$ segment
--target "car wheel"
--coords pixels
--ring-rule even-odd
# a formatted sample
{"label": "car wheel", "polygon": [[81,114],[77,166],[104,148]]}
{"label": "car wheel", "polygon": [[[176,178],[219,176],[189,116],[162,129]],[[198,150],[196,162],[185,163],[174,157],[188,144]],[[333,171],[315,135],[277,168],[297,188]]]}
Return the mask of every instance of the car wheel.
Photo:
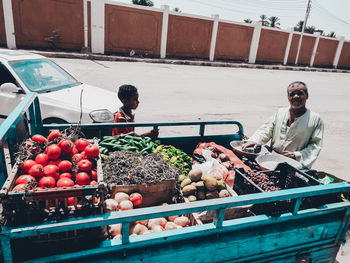
{"label": "car wheel", "polygon": [[51,118],[47,118],[43,120],[43,123],[46,124],[68,124],[68,122],[60,118],[50,117]]}

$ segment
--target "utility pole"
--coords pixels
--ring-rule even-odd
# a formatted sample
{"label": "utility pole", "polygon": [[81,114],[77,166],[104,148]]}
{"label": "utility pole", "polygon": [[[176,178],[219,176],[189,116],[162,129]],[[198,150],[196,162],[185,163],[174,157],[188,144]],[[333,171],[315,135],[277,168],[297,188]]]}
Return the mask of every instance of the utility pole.
{"label": "utility pole", "polygon": [[296,66],[298,64],[298,60],[300,52],[302,41],[303,36],[305,28],[306,28],[306,24],[310,13],[311,7],[311,0],[308,0],[307,8],[306,10],[305,17],[301,33],[298,46],[297,53],[295,61]]}

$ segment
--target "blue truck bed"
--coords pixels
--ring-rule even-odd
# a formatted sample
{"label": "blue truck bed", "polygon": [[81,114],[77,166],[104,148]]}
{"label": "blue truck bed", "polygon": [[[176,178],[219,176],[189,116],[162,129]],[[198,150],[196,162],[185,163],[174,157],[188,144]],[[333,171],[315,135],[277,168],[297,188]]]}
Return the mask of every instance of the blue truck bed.
{"label": "blue truck bed", "polygon": [[[350,192],[350,186],[347,182],[334,184],[311,186],[271,192],[250,194],[233,197],[169,205],[164,207],[159,206],[73,218],[57,221],[44,222],[30,225],[12,226],[5,223],[0,231],[2,262],[174,262],[186,261],[197,262],[333,262],[349,225],[350,203],[342,201],[324,204],[320,206],[301,210],[300,206],[304,198]],[[55,127],[64,128],[64,125],[45,125],[41,123],[38,101],[35,94],[29,94],[0,127],[1,151],[1,186],[8,179],[7,171],[13,166],[12,150],[17,141],[16,128],[24,113],[28,114],[30,120],[29,125],[32,134],[37,133],[47,134],[48,129]],[[229,141],[242,139],[244,129],[240,123],[233,121],[216,122],[158,123],[136,124],[133,126],[170,126],[195,125],[199,127],[199,134],[194,136],[182,136],[159,138],[165,143],[174,145],[186,151],[191,151],[198,142],[207,141],[214,141],[229,148]],[[217,210],[214,222],[177,229],[137,236],[129,236],[129,224],[134,221],[183,214],[187,214],[208,210]],[[51,236],[69,231],[77,231],[110,225],[122,222],[122,239],[102,240],[95,238],[74,241],[68,245],[48,241],[31,246],[26,243],[31,237],[44,236]],[[290,199],[291,206],[289,211],[271,216],[262,214],[228,220],[224,220],[225,209],[231,207],[266,204]],[[236,126],[236,133],[224,135],[205,136],[206,125],[222,125],[225,124]],[[92,124],[82,126],[83,129],[96,129],[102,133],[104,129],[116,126],[116,124]]]}

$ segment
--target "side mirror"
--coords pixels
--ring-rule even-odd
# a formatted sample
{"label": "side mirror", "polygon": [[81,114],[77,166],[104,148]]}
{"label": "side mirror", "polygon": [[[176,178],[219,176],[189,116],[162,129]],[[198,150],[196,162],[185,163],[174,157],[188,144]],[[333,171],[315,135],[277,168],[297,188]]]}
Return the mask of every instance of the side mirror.
{"label": "side mirror", "polygon": [[14,84],[12,83],[5,83],[0,86],[0,91],[10,93],[23,93],[21,92],[22,90]]}

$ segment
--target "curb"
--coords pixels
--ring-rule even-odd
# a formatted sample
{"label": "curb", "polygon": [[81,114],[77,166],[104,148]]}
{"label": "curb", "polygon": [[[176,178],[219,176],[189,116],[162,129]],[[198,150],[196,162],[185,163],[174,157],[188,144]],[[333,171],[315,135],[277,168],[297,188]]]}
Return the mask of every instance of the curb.
{"label": "curb", "polygon": [[140,58],[128,57],[109,55],[104,55],[88,53],[62,52],[54,52],[46,51],[30,50],[30,52],[34,53],[48,57],[55,58],[68,58],[83,59],[94,60],[107,61],[130,62],[139,62],[154,63],[167,64],[184,65],[207,66],[221,67],[244,68],[260,69],[277,70],[307,71],[314,72],[321,72],[350,73],[350,70],[309,67],[293,66],[275,65],[253,64],[244,63],[222,62],[215,62],[200,60],[190,60],[170,59],[148,58]]}

